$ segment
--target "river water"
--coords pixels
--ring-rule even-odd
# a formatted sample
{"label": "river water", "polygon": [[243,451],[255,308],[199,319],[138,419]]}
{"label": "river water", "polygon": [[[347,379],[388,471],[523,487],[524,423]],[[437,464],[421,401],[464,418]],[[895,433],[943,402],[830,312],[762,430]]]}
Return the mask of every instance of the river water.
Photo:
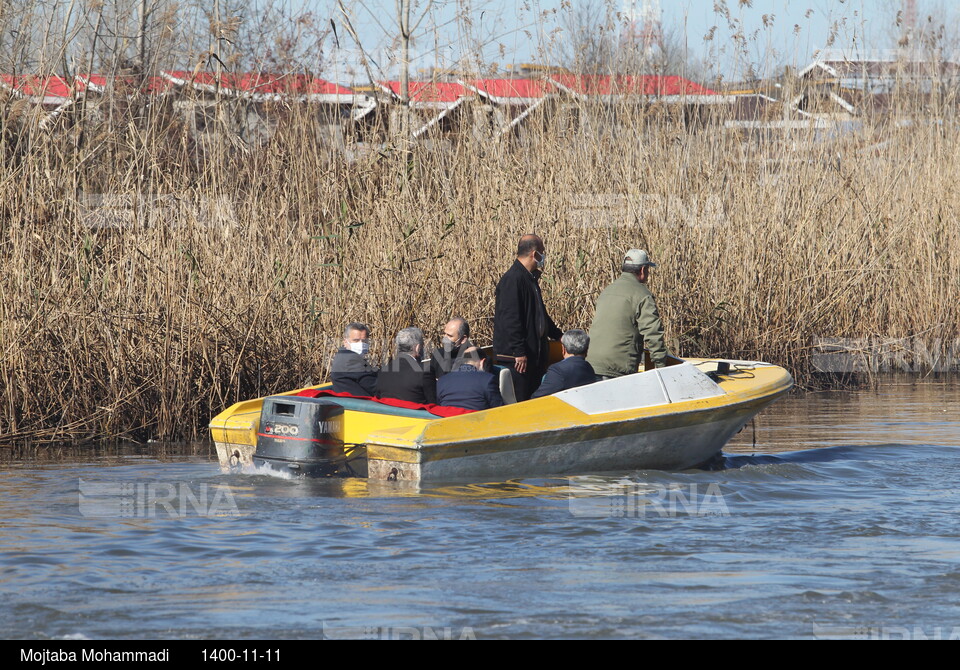
{"label": "river water", "polygon": [[674,473],[640,471],[567,478],[414,487],[357,480],[293,480],[259,474],[221,475],[209,446],[54,450],[8,456],[0,465],[0,627],[3,638],[75,639],[134,638],[599,638],[957,638],[960,630],[960,384],[929,382],[884,384],[878,391],[797,395],[778,401],[729,444],[723,469]]}

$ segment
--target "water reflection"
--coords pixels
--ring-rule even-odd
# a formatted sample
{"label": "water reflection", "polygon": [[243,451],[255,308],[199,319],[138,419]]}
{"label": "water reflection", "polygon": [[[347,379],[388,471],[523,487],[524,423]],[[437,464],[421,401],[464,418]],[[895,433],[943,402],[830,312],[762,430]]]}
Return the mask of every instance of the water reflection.
{"label": "water reflection", "polygon": [[[221,474],[209,447],[164,445],[162,453],[145,447],[36,451],[13,462],[7,452],[0,474],[0,619],[7,637],[189,637],[236,638],[321,637],[327,627],[400,626],[470,627],[478,637],[814,637],[819,627],[897,625],[930,629],[959,621],[960,533],[960,488],[960,419],[948,410],[960,401],[960,387],[918,385],[857,394],[821,394],[789,397],[769,408],[756,423],[756,448],[751,426],[726,451],[722,470],[673,472],[639,471],[472,483],[369,482],[361,479],[289,479],[267,474]],[[190,507],[184,515],[84,517],[78,500],[80,479],[111,485],[145,482],[191,489],[225,487],[236,501],[239,515],[204,516]]]}
{"label": "water reflection", "polygon": [[875,391],[813,393],[789,396],[776,403],[763,412],[725,447],[724,453],[778,453],[831,446],[885,444],[960,446],[960,424],[957,409],[960,405],[960,385],[947,382],[902,382],[886,384]]}
{"label": "water reflection", "polygon": [[[893,450],[915,445],[960,446],[960,424],[955,410],[960,404],[960,385],[948,382],[918,382],[914,380],[889,383],[874,391],[808,393],[788,396],[765,410],[724,448],[724,457],[712,469],[734,469],[751,466],[863,459],[890,445]],[[229,486],[234,495],[242,500],[260,496],[297,499],[326,498],[401,498],[413,496],[467,500],[553,499],[566,496],[570,478],[509,480],[498,482],[452,483],[384,482],[353,478],[302,479],[267,468],[251,473],[221,474],[215,467],[203,469],[201,480]],[[40,446],[0,451],[0,464],[8,474],[20,468],[41,469],[83,464],[108,471],[115,467],[125,468],[121,476],[156,477],[158,464],[190,462],[199,465],[214,465],[217,456],[209,443],[183,444],[159,443],[150,445]],[[9,492],[23,500],[31,500],[37,493],[36,482],[13,479],[6,482]],[[612,473],[608,476],[600,475],[602,481],[619,482],[625,473]],[[866,455],[857,447],[868,447],[874,451]]]}

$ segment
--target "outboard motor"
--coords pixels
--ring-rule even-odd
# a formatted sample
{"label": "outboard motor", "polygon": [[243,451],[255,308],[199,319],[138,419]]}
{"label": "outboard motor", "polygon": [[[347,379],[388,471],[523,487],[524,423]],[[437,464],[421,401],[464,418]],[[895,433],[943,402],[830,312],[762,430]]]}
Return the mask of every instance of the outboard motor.
{"label": "outboard motor", "polygon": [[343,407],[327,399],[283,395],[266,397],[263,402],[256,451],[252,460],[257,467],[269,466],[273,469],[303,476],[325,476],[335,474],[345,462],[343,435]]}

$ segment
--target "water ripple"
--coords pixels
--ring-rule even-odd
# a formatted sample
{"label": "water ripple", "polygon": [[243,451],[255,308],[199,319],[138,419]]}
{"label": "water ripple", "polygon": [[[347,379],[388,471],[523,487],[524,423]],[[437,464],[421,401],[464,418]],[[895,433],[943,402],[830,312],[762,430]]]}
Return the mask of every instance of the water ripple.
{"label": "water ripple", "polygon": [[[960,605],[953,596],[960,581],[960,462],[959,425],[938,413],[923,421],[923,401],[894,410],[896,399],[868,394],[869,402],[835,404],[828,398],[789,399],[763,416],[756,428],[760,453],[746,453],[743,432],[716,470],[675,472],[637,471],[557,478],[404,486],[354,480],[298,480],[261,474],[223,475],[208,459],[121,459],[12,464],[0,477],[0,616],[8,637],[72,639],[173,637],[314,638],[353,626],[432,629],[483,638],[564,637],[809,637],[864,626],[944,627],[960,620]],[[136,505],[92,511],[80,498],[81,480],[133,497],[129,484],[230,494],[236,513],[140,514]]]}

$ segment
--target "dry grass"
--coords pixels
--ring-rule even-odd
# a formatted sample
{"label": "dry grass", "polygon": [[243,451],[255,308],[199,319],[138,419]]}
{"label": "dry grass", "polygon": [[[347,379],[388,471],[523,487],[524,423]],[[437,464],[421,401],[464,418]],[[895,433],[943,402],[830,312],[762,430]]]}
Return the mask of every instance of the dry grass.
{"label": "dry grass", "polygon": [[[549,311],[561,327],[589,327],[597,293],[616,276],[617,258],[630,246],[646,246],[660,265],[653,278],[672,349],[683,355],[762,359],[788,366],[800,380],[809,380],[809,356],[814,337],[915,336],[953,342],[960,334],[960,227],[960,134],[952,122],[895,130],[885,122],[869,123],[857,139],[817,143],[810,132],[759,147],[717,127],[689,131],[673,121],[621,110],[621,131],[575,132],[546,123],[521,141],[436,143],[402,152],[372,153],[352,163],[316,137],[315,121],[295,111],[267,145],[251,150],[228,138],[201,151],[170,110],[133,107],[93,124],[60,124],[43,132],[27,121],[5,122],[0,149],[0,444],[123,436],[141,440],[202,437],[209,418],[234,401],[322,380],[345,321],[369,321],[375,338],[387,338],[409,324],[434,334],[452,312],[469,318],[480,342],[490,342],[494,283],[511,262],[518,235],[535,231],[546,239],[549,265],[542,284]],[[95,207],[97,193],[108,194],[114,217]]]}

